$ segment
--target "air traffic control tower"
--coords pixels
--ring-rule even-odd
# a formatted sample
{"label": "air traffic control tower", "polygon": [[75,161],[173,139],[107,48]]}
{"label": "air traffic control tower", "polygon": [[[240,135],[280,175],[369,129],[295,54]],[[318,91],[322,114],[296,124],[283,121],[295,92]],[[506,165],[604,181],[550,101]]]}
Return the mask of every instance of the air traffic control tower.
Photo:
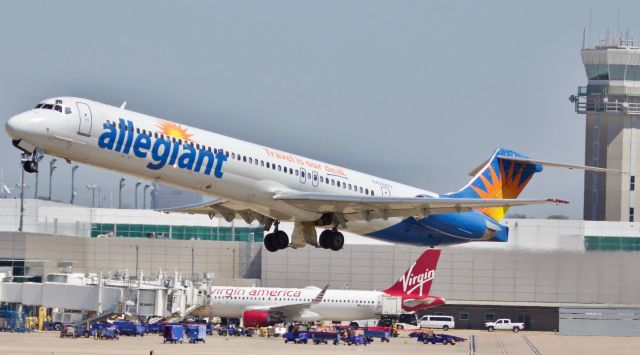
{"label": "air traffic control tower", "polygon": [[578,94],[570,96],[570,101],[575,104],[575,112],[586,115],[585,164],[630,172],[622,175],[585,172],[584,189],[584,209],[583,214],[585,220],[634,221],[640,212],[640,197],[636,191],[636,180],[640,167],[640,77],[640,47],[635,47],[632,40],[617,39],[605,41],[594,48],[582,49],[581,53],[588,80],[587,86],[578,86]]}

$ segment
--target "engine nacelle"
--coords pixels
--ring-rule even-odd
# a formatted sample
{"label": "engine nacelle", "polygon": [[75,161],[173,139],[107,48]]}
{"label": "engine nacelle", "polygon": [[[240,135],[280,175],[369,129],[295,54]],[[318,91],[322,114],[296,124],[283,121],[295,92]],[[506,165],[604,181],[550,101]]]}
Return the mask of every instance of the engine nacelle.
{"label": "engine nacelle", "polygon": [[242,315],[244,327],[249,327],[254,328],[265,327],[269,326],[278,322],[278,321],[269,311],[257,310],[245,310]]}

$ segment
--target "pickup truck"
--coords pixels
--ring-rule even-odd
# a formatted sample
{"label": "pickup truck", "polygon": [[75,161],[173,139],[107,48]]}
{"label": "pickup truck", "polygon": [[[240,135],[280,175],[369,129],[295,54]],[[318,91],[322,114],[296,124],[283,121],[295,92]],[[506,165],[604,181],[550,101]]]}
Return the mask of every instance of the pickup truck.
{"label": "pickup truck", "polygon": [[524,330],[524,323],[512,323],[510,319],[499,319],[494,322],[485,322],[485,326],[489,332],[493,332],[495,330],[511,330],[516,333],[520,331],[520,330]]}

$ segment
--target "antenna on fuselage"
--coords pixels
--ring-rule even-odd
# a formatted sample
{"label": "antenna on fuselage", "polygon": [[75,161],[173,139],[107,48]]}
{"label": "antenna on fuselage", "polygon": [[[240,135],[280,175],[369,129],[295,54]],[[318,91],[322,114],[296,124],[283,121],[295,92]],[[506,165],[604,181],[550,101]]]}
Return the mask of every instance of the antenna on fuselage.
{"label": "antenna on fuselage", "polygon": [[124,101],[120,107],[121,109],[125,109],[127,104],[127,101]]}

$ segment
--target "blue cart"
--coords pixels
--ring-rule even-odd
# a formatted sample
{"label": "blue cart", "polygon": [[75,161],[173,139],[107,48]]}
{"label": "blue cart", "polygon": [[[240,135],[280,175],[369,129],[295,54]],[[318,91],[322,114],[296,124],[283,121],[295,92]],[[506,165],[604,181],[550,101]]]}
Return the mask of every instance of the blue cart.
{"label": "blue cart", "polygon": [[118,322],[114,322],[113,324],[118,331],[120,335],[135,336],[144,336],[145,330],[144,326],[140,324],[128,321],[120,321]]}
{"label": "blue cart", "polygon": [[339,333],[335,332],[317,331],[309,333],[314,344],[318,345],[319,343],[327,344],[331,342],[335,345],[339,345],[340,339]]}
{"label": "blue cart", "polygon": [[346,341],[347,345],[362,345],[366,346],[372,342],[371,338],[369,338],[363,335],[351,335],[347,337],[345,341]]}
{"label": "blue cart", "polygon": [[310,338],[309,333],[305,332],[287,332],[283,335],[284,341],[285,343],[292,342],[296,344],[307,344]]}
{"label": "blue cart", "polygon": [[422,333],[417,336],[417,341],[426,344],[441,344],[445,345],[449,344],[454,345],[458,342],[463,342],[467,340],[464,338],[458,337],[446,334]]}
{"label": "blue cart", "polygon": [[206,326],[203,324],[196,324],[194,325],[188,325],[186,328],[187,336],[189,339],[189,343],[196,343],[201,342],[205,343],[205,338],[207,334]]}
{"label": "blue cart", "polygon": [[116,328],[114,327],[104,327],[106,328],[101,328],[97,330],[97,334],[99,339],[108,340],[115,340],[119,339],[118,332]]}
{"label": "blue cart", "polygon": [[184,327],[181,325],[165,325],[163,331],[164,343],[183,343],[184,337]]}
{"label": "blue cart", "polygon": [[389,329],[388,328],[384,329],[373,329],[365,328],[364,331],[364,336],[370,339],[375,338],[380,338],[381,342],[389,342],[391,334]]}

